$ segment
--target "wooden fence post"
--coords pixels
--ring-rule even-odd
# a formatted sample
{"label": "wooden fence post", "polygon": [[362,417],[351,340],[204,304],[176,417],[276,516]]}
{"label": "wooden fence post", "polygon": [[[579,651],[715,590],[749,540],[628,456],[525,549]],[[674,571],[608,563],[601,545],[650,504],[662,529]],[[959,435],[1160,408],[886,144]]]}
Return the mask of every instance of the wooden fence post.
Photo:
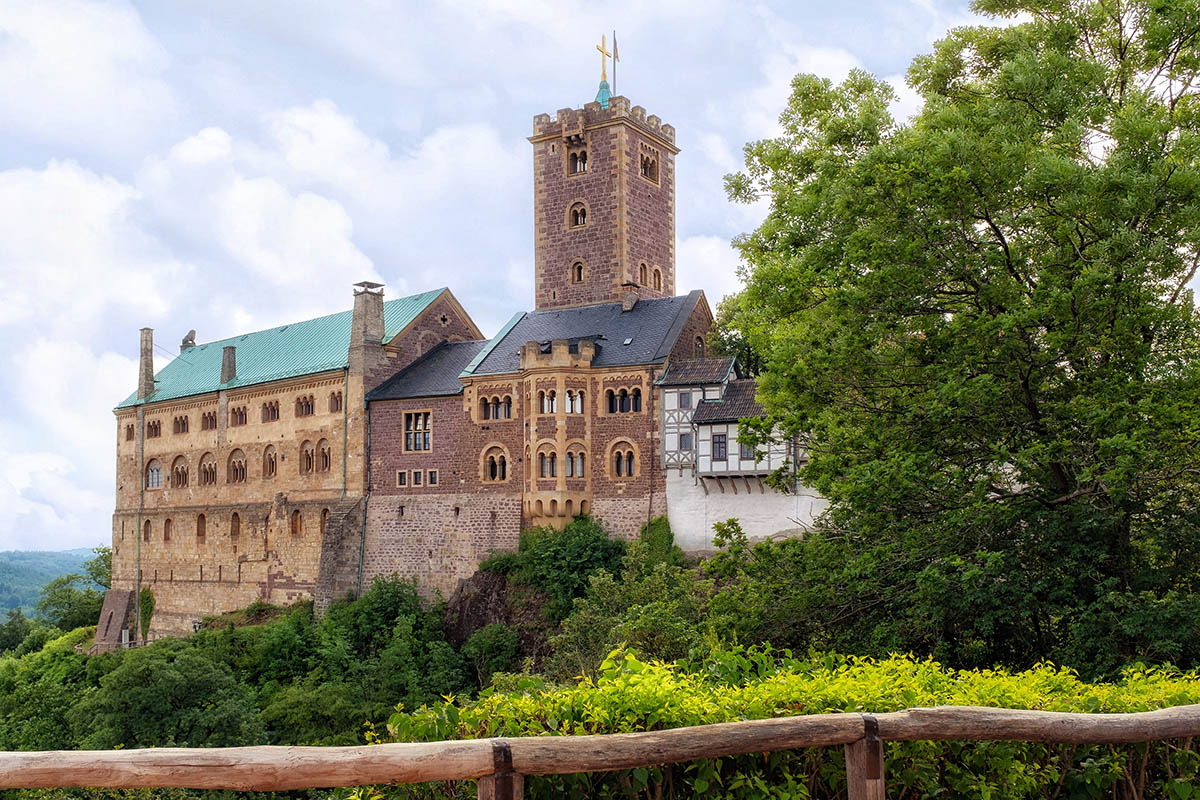
{"label": "wooden fence post", "polygon": [[493,758],[495,771],[490,775],[479,778],[477,784],[478,800],[523,800],[524,776],[513,772],[512,754],[509,744],[503,740],[497,738],[493,743]]}
{"label": "wooden fence post", "polygon": [[847,774],[848,800],[885,800],[884,764],[882,747],[877,720],[872,715],[862,714],[865,732],[864,738],[844,746]]}

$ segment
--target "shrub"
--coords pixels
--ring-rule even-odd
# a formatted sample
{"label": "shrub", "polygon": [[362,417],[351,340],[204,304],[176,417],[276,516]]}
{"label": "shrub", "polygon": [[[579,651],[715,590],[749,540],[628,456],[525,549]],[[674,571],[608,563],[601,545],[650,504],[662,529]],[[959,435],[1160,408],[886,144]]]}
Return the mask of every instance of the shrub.
{"label": "shrub", "polygon": [[625,551],[625,543],[610,538],[599,521],[581,515],[569,523],[560,531],[550,527],[535,528],[522,533],[520,540],[518,573],[521,579],[549,597],[547,613],[553,622],[559,622],[570,613],[573,599],[585,595],[590,575],[600,570],[616,571]]}
{"label": "shrub", "polygon": [[[445,704],[391,716],[389,732],[397,742],[501,736],[566,735],[630,732],[788,715],[836,712],[888,712],[916,706],[967,705],[1087,712],[1134,712],[1200,701],[1200,675],[1136,665],[1112,683],[1084,684],[1073,671],[1044,663],[1018,674],[999,670],[953,670],[932,661],[900,656],[877,660],[829,655],[795,660],[788,652],[735,649],[716,652],[684,668],[642,660],[628,651],[615,651],[606,659],[596,680],[586,679],[571,687],[529,685],[519,691],[484,691],[476,702]],[[889,790],[897,796],[989,796],[993,798],[1035,798],[1047,787],[1061,786],[1059,798],[1111,797],[1128,778],[1136,782],[1143,762],[1146,770],[1146,796],[1186,796],[1200,762],[1195,752],[1174,742],[1075,748],[1024,742],[888,742],[885,746]],[[724,758],[613,773],[530,777],[525,785],[529,798],[584,796],[591,798],[626,797],[630,788],[645,796],[738,798],[835,796],[846,789],[841,747]]]}
{"label": "shrub", "polygon": [[494,623],[475,631],[464,644],[461,650],[462,656],[474,666],[479,685],[486,686],[495,672],[507,672],[513,667],[518,651],[518,636],[516,631],[506,625]]}

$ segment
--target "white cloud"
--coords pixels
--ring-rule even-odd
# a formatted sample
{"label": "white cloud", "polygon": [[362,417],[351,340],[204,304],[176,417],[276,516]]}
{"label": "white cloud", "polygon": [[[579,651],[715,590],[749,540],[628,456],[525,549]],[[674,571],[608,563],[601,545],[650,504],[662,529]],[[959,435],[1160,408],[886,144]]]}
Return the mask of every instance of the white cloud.
{"label": "white cloud", "polygon": [[740,257],[728,240],[714,236],[699,235],[683,238],[678,245],[677,262],[678,268],[677,291],[684,292],[696,288],[703,288],[713,308],[724,296],[740,291],[742,284],[737,274]]}
{"label": "white cloud", "polygon": [[146,29],[136,11],[124,2],[102,3],[79,0],[40,0],[33,2],[6,0],[0,3],[0,118],[10,130],[20,130],[35,136],[78,145],[127,151],[150,139],[154,128],[177,112],[176,98],[162,76],[168,65],[167,52]]}

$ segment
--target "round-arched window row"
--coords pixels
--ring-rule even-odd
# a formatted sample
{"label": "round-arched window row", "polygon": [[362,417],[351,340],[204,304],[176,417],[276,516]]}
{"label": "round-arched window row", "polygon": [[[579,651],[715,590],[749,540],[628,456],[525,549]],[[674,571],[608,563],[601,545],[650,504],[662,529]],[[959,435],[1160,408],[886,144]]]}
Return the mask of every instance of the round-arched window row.
{"label": "round-arched window row", "polygon": [[485,420],[512,419],[512,400],[511,395],[504,395],[503,397],[499,396],[485,397],[480,398],[480,419]]}
{"label": "round-arched window row", "polygon": [[608,414],[627,413],[640,413],[642,409],[642,394],[640,388],[635,387],[631,390],[625,388],[605,390],[606,406]]}

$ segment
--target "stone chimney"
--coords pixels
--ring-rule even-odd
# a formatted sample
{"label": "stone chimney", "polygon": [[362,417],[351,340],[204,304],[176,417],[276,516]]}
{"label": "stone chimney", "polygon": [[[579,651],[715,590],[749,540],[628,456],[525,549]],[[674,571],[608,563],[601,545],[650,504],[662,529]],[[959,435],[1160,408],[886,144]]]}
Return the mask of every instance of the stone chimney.
{"label": "stone chimney", "polygon": [[381,378],[381,369],[386,365],[387,357],[383,347],[384,329],[384,305],[382,284],[365,281],[355,284],[351,331],[348,356],[350,375],[363,379],[363,393],[375,387]]}
{"label": "stone chimney", "polygon": [[632,310],[638,302],[639,294],[636,288],[632,288],[626,287],[621,296],[622,308],[622,312],[628,312]]}
{"label": "stone chimney", "polygon": [[223,347],[221,368],[220,383],[225,384],[235,379],[236,375],[236,347],[231,345]]}
{"label": "stone chimney", "polygon": [[139,400],[143,400],[150,396],[154,391],[153,338],[153,329],[147,327],[140,330],[140,341],[139,374],[137,396]]}
{"label": "stone chimney", "polygon": [[350,347],[381,343],[384,335],[384,317],[382,284],[364,281],[356,284],[359,289],[354,292],[354,301]]}

